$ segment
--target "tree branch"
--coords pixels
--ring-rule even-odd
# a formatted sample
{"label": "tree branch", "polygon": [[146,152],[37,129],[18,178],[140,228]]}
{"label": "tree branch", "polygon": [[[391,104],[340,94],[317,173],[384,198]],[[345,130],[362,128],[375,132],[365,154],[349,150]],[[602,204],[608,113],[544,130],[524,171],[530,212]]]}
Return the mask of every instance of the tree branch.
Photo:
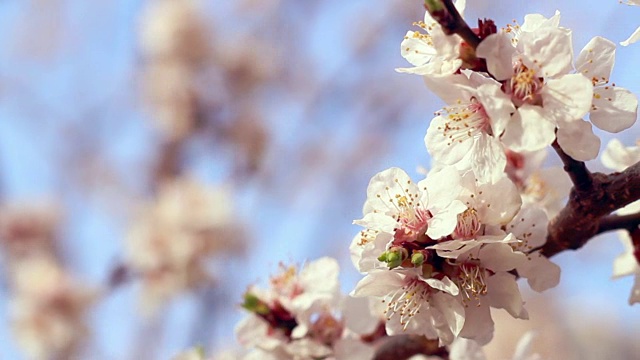
{"label": "tree branch", "polygon": [[[581,179],[577,178],[571,191],[568,203],[555,218],[550,221],[548,228],[547,242],[542,248],[542,252],[547,258],[568,249],[576,250],[580,248],[590,239],[601,232],[601,222],[604,221],[603,229],[612,226],[612,221],[616,218],[621,221],[620,217],[614,217],[605,221],[603,217],[620,208],[640,199],[640,162],[621,172],[608,175],[600,173],[589,174],[591,179],[588,192],[579,187],[585,184]],[[574,170],[571,163],[567,165],[573,169],[570,173],[576,176],[581,172],[579,164]]]}
{"label": "tree branch", "polygon": [[462,17],[451,0],[433,1],[425,0],[425,7],[433,18],[435,20],[442,26],[444,33],[448,35],[457,34],[471,47],[475,50],[481,40],[473,31]]}
{"label": "tree branch", "polygon": [[378,348],[372,360],[404,360],[418,354],[436,356],[438,356],[444,360],[449,360],[449,355],[448,350],[444,347],[438,347],[438,340],[429,340],[423,336],[415,335],[397,335],[384,338],[384,343]]}
{"label": "tree branch", "polygon": [[623,215],[619,216],[613,215],[602,218],[599,225],[597,233],[599,234],[602,233],[615,230],[627,230],[632,231],[637,228],[640,224],[640,213],[634,213],[636,214]]}
{"label": "tree branch", "polygon": [[592,175],[586,167],[585,163],[572,158],[564,152],[556,140],[552,144],[552,146],[560,158],[564,165],[564,169],[570,177],[575,189],[580,192],[589,191],[592,189],[593,183]]}

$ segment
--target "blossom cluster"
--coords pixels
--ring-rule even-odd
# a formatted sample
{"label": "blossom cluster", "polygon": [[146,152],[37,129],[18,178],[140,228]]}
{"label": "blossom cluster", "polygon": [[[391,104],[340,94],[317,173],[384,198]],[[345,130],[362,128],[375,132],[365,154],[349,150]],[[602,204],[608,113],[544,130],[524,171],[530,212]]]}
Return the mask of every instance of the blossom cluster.
{"label": "blossom cluster", "polygon": [[[386,306],[383,311],[387,334],[419,334],[448,346],[457,338],[473,339],[480,344],[488,343],[494,334],[490,308],[504,309],[515,318],[528,319],[516,279],[525,278],[532,289],[539,292],[558,285],[560,269],[539,251],[546,242],[549,219],[556,215],[568,194],[570,181],[560,169],[539,169],[550,144],[579,162],[597,158],[600,143],[591,126],[616,134],[636,123],[638,101],[631,92],[610,82],[615,55],[615,43],[601,37],[594,37],[574,59],[571,30],[560,26],[560,13],[548,18],[538,14],[527,15],[522,25],[510,25],[500,30],[489,20],[481,21],[476,32],[481,42],[474,48],[457,35],[450,35],[427,10],[424,20],[416,24],[421,30],[408,32],[401,45],[401,53],[414,67],[397,70],[422,76],[426,85],[447,104],[431,121],[425,137],[425,144],[434,164],[426,177],[416,182],[402,169],[391,168],[374,175],[369,184],[362,218],[353,222],[364,228],[351,242],[352,261],[364,276],[350,295],[357,297],[375,297]],[[455,3],[460,14],[464,11],[465,1]]]}
{"label": "blossom cluster", "polygon": [[325,257],[305,264],[300,271],[293,265],[287,266],[280,264],[280,273],[270,278],[269,288],[265,290],[254,286],[249,287],[244,296],[243,308],[251,313],[235,327],[240,344],[252,350],[242,358],[244,359],[368,359],[373,357],[373,347],[369,344],[378,337],[381,319],[373,315],[368,300],[345,297],[340,293],[338,279],[339,267],[335,259]]}

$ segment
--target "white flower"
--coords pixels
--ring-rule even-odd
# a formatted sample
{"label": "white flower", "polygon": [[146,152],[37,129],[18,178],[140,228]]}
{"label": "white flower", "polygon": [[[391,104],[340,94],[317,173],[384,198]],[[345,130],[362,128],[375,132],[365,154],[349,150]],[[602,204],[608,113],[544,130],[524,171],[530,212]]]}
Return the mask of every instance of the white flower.
{"label": "white flower", "polygon": [[629,304],[632,305],[640,302],[640,247],[633,244],[631,236],[625,231],[620,232],[620,238],[625,249],[624,253],[616,258],[613,265],[613,277],[615,278],[633,275],[635,276],[635,281],[629,299]]}
{"label": "white flower", "polygon": [[591,80],[594,87],[593,102],[590,112],[590,121],[599,128],[606,131],[616,133],[631,127],[636,122],[638,101],[635,95],[628,90],[608,83],[612,71],[615,59],[615,43],[601,37],[594,37],[581,51],[576,61],[576,70]]}
{"label": "white flower", "polygon": [[[629,38],[619,43],[623,46],[627,46],[640,40],[640,27],[638,27],[629,37]],[[634,0],[628,0],[622,3],[630,5],[640,5],[640,1]]]}
{"label": "white flower", "polygon": [[132,226],[126,239],[125,246],[127,265],[143,279],[142,303],[144,311],[151,313],[175,294],[213,281],[204,264],[217,253],[239,251],[242,247],[244,236],[233,216],[233,208],[229,193],[225,189],[205,186],[192,179],[179,179],[161,185],[156,203],[147,205]]}
{"label": "white flower", "polygon": [[612,139],[607,145],[601,157],[603,165],[615,171],[623,171],[628,167],[640,161],[640,146],[636,145],[637,146],[626,147],[617,139]]}
{"label": "white flower", "polygon": [[496,182],[503,174],[506,164],[505,150],[500,142],[499,137],[506,127],[515,108],[508,96],[501,91],[499,83],[473,73],[469,79],[463,74],[446,77],[425,79],[426,84],[445,100],[449,105],[442,110],[431,122],[425,137],[426,146],[435,161],[448,165],[455,165],[461,171],[472,169],[481,182]]}
{"label": "white flower", "polygon": [[401,269],[389,270],[379,269],[371,272],[357,284],[351,295],[359,297],[370,296],[382,299],[386,306],[384,313],[387,319],[386,325],[387,333],[391,335],[405,333],[424,335],[431,339],[440,339],[441,343],[449,344],[458,335],[464,322],[464,309],[455,297],[459,294],[458,287],[445,275],[441,280],[423,277],[420,269]]}
{"label": "white flower", "polygon": [[[441,27],[430,15],[427,11],[423,22],[416,23],[425,33],[417,31],[408,31],[401,44],[401,53],[404,58],[414,66],[413,68],[400,68],[395,70],[399,72],[410,73],[421,75],[444,75],[451,74],[458,70],[462,64],[460,57],[460,47],[462,43],[462,39],[456,35],[446,36]],[[466,4],[466,0],[459,0],[454,4],[461,14],[464,10]]]}
{"label": "white flower", "polygon": [[90,305],[95,301],[98,292],[86,288],[77,283],[51,258],[42,256],[34,256],[20,261],[12,266],[12,276],[13,294],[10,304],[10,312],[12,316],[12,326],[19,345],[31,359],[71,358],[75,349],[87,335],[88,331],[84,318]]}
{"label": "white flower", "polygon": [[[570,74],[573,59],[571,33],[565,29],[546,26],[531,32],[522,32],[518,38],[517,46],[513,47],[509,33],[501,33],[490,35],[479,44],[477,51],[478,56],[486,58],[488,69],[499,81],[503,81],[505,90],[517,107],[517,111],[507,125],[502,139],[507,146],[515,151],[536,151],[552,143],[558,129],[558,141],[565,144],[570,150],[579,149],[577,145],[592,144],[598,139],[591,132],[590,124],[580,120],[589,111],[592,102],[593,88],[589,79],[581,74]],[[567,152],[578,159],[596,155]]]}
{"label": "white flower", "polygon": [[454,169],[430,173],[427,178],[416,185],[403,170],[398,168],[391,168],[377,174],[371,179],[367,191],[367,198],[363,210],[364,218],[353,222],[375,232],[393,233],[393,242],[399,244],[404,242],[427,241],[427,237],[435,239],[448,235],[454,230],[456,225],[455,216],[463,211],[466,207],[456,199],[460,187],[456,182],[459,177]]}

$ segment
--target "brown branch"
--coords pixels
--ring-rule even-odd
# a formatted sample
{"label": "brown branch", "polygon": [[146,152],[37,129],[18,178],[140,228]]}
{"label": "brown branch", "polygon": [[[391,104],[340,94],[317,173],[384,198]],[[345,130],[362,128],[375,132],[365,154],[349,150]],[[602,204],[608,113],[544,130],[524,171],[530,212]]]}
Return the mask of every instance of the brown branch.
{"label": "brown branch", "polygon": [[610,231],[617,230],[627,230],[632,231],[637,228],[640,224],[640,213],[636,213],[634,214],[625,215],[617,216],[615,215],[607,216],[601,219],[597,232],[598,234]]}
{"label": "brown branch", "polygon": [[[569,249],[573,250],[578,249],[594,236],[601,232],[601,223],[604,217],[608,215],[613,211],[619,209],[640,198],[640,162],[621,172],[608,175],[597,173],[590,174],[589,191],[580,190],[579,184],[585,185],[580,179],[576,179],[576,184],[571,191],[568,203],[549,224],[548,229],[547,243],[542,247],[542,253],[548,257]],[[606,220],[603,226],[607,227],[612,220]]]}
{"label": "brown branch", "polygon": [[552,144],[552,146],[560,158],[564,165],[564,169],[570,177],[575,189],[581,192],[584,191],[590,191],[593,185],[592,175],[586,167],[585,163],[572,158],[564,152],[556,140]]}
{"label": "brown branch", "polygon": [[438,347],[438,340],[429,340],[423,336],[415,335],[397,335],[384,338],[384,343],[378,347],[372,360],[405,360],[415,355],[420,354],[425,355],[438,356],[444,360],[449,360],[449,355],[448,350],[444,347]]}
{"label": "brown branch", "polygon": [[[481,40],[473,31],[462,17],[451,0],[443,0],[441,1],[425,1],[425,7],[433,18],[435,20],[442,26],[444,33],[448,35],[457,34],[471,47],[475,50]],[[435,7],[431,7],[435,4]]]}

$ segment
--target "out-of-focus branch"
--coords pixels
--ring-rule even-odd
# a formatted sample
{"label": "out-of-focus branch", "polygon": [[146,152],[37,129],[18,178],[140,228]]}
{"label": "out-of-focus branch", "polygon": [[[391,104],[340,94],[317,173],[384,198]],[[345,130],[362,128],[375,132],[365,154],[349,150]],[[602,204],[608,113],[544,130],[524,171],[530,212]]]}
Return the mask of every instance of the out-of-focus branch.
{"label": "out-of-focus branch", "polygon": [[442,27],[444,32],[448,35],[457,34],[470,46],[475,50],[481,40],[473,31],[462,17],[451,0],[425,0],[425,7],[430,14]]}
{"label": "out-of-focus branch", "polygon": [[[640,199],[640,162],[621,172],[608,175],[597,173],[591,174],[591,185],[588,191],[580,190],[575,186],[571,191],[568,203],[550,223],[548,227],[547,243],[542,247],[543,254],[549,257],[566,250],[575,250],[581,247],[594,236],[602,232],[607,228],[614,226],[613,223],[623,221],[622,217],[603,218],[612,212]],[[631,219],[624,218],[624,222]],[[577,178],[578,184],[582,181]]]}
{"label": "out-of-focus branch", "polygon": [[592,175],[586,167],[585,163],[572,158],[564,152],[556,140],[552,144],[552,146],[560,158],[564,165],[564,169],[568,174],[576,190],[580,192],[586,192],[591,190],[593,186],[593,182]]}
{"label": "out-of-focus branch", "polygon": [[615,230],[627,230],[632,231],[640,226],[640,213],[618,216],[614,215],[605,217],[601,219],[597,233],[602,233]]}
{"label": "out-of-focus branch", "polygon": [[447,348],[438,346],[438,340],[429,340],[423,336],[415,335],[397,335],[384,338],[384,342],[377,350],[372,360],[404,360],[418,354],[434,356],[438,356],[444,360],[449,359],[449,354]]}

